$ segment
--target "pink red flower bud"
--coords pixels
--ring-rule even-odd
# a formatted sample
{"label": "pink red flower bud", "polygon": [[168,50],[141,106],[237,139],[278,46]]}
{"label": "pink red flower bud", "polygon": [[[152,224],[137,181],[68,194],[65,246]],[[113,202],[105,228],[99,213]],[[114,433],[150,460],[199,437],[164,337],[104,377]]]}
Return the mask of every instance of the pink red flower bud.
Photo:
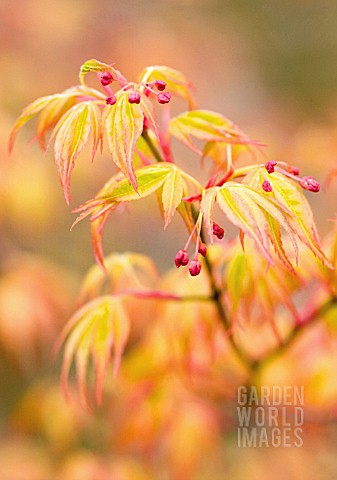
{"label": "pink red flower bud", "polygon": [[204,243],[200,243],[198,249],[198,253],[199,253],[204,257],[206,256],[207,252],[207,247]]}
{"label": "pink red flower bud", "polygon": [[156,88],[160,91],[164,91],[166,87],[166,85],[167,85],[165,81],[161,80],[156,80],[155,83]]}
{"label": "pink red flower bud", "polygon": [[138,92],[130,92],[128,98],[129,103],[134,104],[139,104],[141,99],[141,94]]}
{"label": "pink red flower bud", "polygon": [[275,167],[277,164],[277,162],[273,161],[268,161],[265,165],[265,167],[268,173],[270,174],[274,172],[275,171]]}
{"label": "pink red flower bud", "polygon": [[185,250],[181,250],[176,254],[175,259],[175,264],[178,269],[181,266],[185,266],[187,265],[189,261],[188,252]]}
{"label": "pink red flower bud", "polygon": [[112,95],[106,98],[106,104],[109,105],[114,105],[116,103],[116,99],[115,95]]}
{"label": "pink red flower bud", "polygon": [[158,102],[161,104],[165,104],[170,102],[171,98],[171,94],[168,92],[164,92],[166,93],[162,93],[157,96]]}
{"label": "pink red flower bud", "polygon": [[314,178],[310,176],[303,176],[299,181],[300,185],[305,189],[312,192],[319,192],[320,188],[320,184]]}
{"label": "pink red flower bud", "polygon": [[195,276],[199,275],[202,267],[201,262],[197,260],[192,260],[190,263],[189,267],[189,271],[191,275],[191,276]]}
{"label": "pink red flower bud", "polygon": [[218,223],[213,222],[213,233],[218,239],[222,239],[224,236],[224,229],[217,224]]}
{"label": "pink red flower bud", "polygon": [[264,191],[268,192],[272,192],[272,187],[269,181],[268,180],[264,180],[262,184],[262,187]]}
{"label": "pink red flower bud", "polygon": [[113,79],[113,77],[111,73],[109,72],[104,72],[101,76],[100,80],[102,85],[103,86],[107,86],[112,83]]}

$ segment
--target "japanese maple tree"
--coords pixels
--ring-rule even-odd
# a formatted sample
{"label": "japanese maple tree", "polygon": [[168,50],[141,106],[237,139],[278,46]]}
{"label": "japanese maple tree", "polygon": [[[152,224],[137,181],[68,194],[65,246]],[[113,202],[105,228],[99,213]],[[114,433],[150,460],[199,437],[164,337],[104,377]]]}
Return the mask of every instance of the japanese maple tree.
{"label": "japanese maple tree", "polygon": [[[70,181],[75,162],[88,142],[92,140],[92,158],[100,151],[111,155],[116,171],[94,197],[75,209],[78,216],[73,225],[89,216],[94,253],[97,263],[86,275],[80,295],[81,305],[64,329],[57,345],[64,348],[62,380],[66,393],[71,363],[75,362],[82,403],[87,404],[87,374],[91,359],[96,377],[96,402],[101,402],[104,381],[113,355],[113,374],[117,375],[128,340],[143,325],[134,319],[135,309],[130,308],[130,302],[151,302],[154,323],[140,343],[135,345],[125,366],[126,372],[144,359],[160,368],[182,362],[189,371],[202,372],[213,386],[222,382],[219,370],[227,361],[227,344],[234,351],[249,377],[286,348],[306,326],[335,307],[337,281],[334,271],[337,254],[337,242],[334,234],[327,243],[329,254],[323,252],[311,209],[303,191],[319,192],[321,185],[307,171],[304,176],[290,163],[268,159],[263,143],[253,139],[222,114],[196,107],[191,83],[177,70],[164,66],[152,66],[144,69],[136,82],[128,81],[114,66],[91,59],[81,66],[78,85],[58,94],[41,97],[26,107],[14,126],[10,138],[11,150],[18,130],[37,115],[36,139],[43,150],[54,142],[54,158],[66,201],[70,203]],[[108,218],[118,207],[152,195],[153,207],[161,210],[165,230],[178,212],[187,231],[185,245],[177,245],[177,253],[171,263],[181,270],[160,279],[152,260],[140,254],[113,254],[105,258],[102,245],[102,232]],[[199,179],[199,168],[195,166],[195,175],[188,174],[180,165],[171,139],[179,140],[200,159],[209,161],[211,166],[208,181],[203,185]],[[244,339],[246,323],[259,318],[271,330],[273,338],[262,352],[257,353],[248,348]],[[299,308],[292,298],[313,279],[316,283],[315,293],[308,304]],[[170,105],[176,95],[185,100],[187,110],[177,116],[171,117]],[[224,237],[228,222],[238,228],[238,240]],[[87,85],[87,75],[96,71],[100,91]],[[290,319],[285,328],[281,320],[280,305],[285,308]],[[243,154],[251,161],[248,165],[237,165]],[[219,225],[214,219],[214,209],[218,209],[217,218],[222,218]],[[186,327],[176,323],[183,314]],[[149,375],[148,367],[138,376]],[[168,338],[172,345],[164,345]]]}

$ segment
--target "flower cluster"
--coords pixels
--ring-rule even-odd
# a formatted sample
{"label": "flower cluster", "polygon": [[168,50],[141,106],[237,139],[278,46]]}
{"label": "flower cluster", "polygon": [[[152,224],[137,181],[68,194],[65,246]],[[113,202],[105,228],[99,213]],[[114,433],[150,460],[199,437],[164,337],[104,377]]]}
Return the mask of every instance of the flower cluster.
{"label": "flower cluster", "polygon": [[[294,180],[304,189],[313,192],[320,192],[320,183],[311,176],[307,176],[299,177],[299,170],[297,167],[291,166],[283,162],[269,161],[265,163],[265,168],[269,174],[274,173],[272,172],[277,171],[290,178]],[[265,180],[262,184],[263,191],[270,192],[272,191],[272,187],[269,181]],[[284,168],[277,167],[278,164],[283,166]]]}
{"label": "flower cluster", "polygon": [[[146,96],[153,94],[157,99],[158,103],[162,104],[166,104],[170,102],[171,98],[171,94],[168,92],[164,92],[167,85],[165,81],[161,80],[155,80],[155,81],[146,83],[142,83],[138,84],[131,82],[127,82],[121,89],[125,91],[130,90],[128,96],[128,100],[130,104],[138,104],[141,102],[142,94],[138,89],[141,89]],[[100,76],[100,80],[101,84],[105,89],[108,94],[106,98],[106,105],[114,105],[117,100],[115,95],[111,89],[110,85],[115,79],[111,73],[107,71],[108,72],[103,72]]]}
{"label": "flower cluster", "polygon": [[[189,265],[189,271],[191,276],[196,276],[200,274],[202,267],[202,265],[199,259],[199,254],[204,258],[207,254],[207,247],[201,239],[201,226],[202,218],[200,215],[186,243],[185,247],[176,254],[174,261],[177,268]],[[220,239],[224,238],[224,229],[214,222],[213,221],[212,230],[213,235]],[[195,239],[196,246],[193,258],[190,262],[187,250],[194,236],[196,231],[196,241]]]}

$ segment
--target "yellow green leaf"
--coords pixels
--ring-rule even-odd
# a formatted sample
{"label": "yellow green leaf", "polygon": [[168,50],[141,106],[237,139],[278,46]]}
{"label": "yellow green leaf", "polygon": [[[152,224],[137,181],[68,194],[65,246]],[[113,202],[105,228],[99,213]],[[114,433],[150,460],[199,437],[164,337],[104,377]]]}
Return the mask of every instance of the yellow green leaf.
{"label": "yellow green leaf", "polygon": [[193,142],[191,136],[203,141],[212,142],[223,142],[242,145],[260,145],[258,141],[253,141],[228,119],[218,113],[206,110],[191,110],[171,119],[169,126],[170,133],[190,148],[195,151],[201,154]]}
{"label": "yellow green leaf", "polygon": [[118,372],[120,361],[129,333],[129,319],[120,298],[107,295],[98,298],[86,304],[74,314],[65,327],[59,339],[58,346],[64,345],[64,352],[61,378],[64,391],[68,396],[68,377],[71,364],[75,361],[82,404],[86,405],[86,379],[91,356],[96,376],[96,402],[100,404],[102,393],[103,383],[112,354],[114,349],[114,376]]}
{"label": "yellow green leaf", "polygon": [[179,169],[173,168],[170,174],[167,176],[163,185],[162,194],[162,202],[164,213],[165,224],[164,229],[166,229],[170,222],[177,208],[181,201],[184,192],[185,184],[180,173]]}
{"label": "yellow green leaf", "polygon": [[[228,163],[228,144],[225,142],[209,141],[205,143],[202,153],[203,159],[208,156],[216,165],[222,169],[227,170],[229,166]],[[231,144],[231,162],[235,162],[241,155],[247,152],[251,149],[252,145],[235,144]]]}
{"label": "yellow green leaf", "polygon": [[96,150],[99,137],[98,119],[100,115],[99,108],[93,102],[81,102],[70,109],[59,121],[55,128],[56,137],[54,147],[55,157],[59,178],[68,204],[70,200],[69,194],[70,180],[71,173],[74,166],[74,162],[84,147],[88,140],[90,132],[93,126],[94,145],[93,150]]}
{"label": "yellow green leaf", "polygon": [[291,213],[288,219],[290,226],[302,242],[326,265],[330,268],[333,268],[333,266],[322,250],[320,243],[319,238],[312,211],[304,195],[298,186],[294,182],[278,172],[275,172],[268,177],[273,189],[273,194],[276,200],[287,208]]}
{"label": "yellow green leaf", "polygon": [[88,87],[76,86],[68,89],[61,93],[42,97],[36,100],[27,106],[17,120],[12,129],[9,140],[9,152],[13,149],[14,140],[18,131],[33,117],[40,112],[37,129],[37,138],[41,146],[44,148],[44,140],[45,134],[49,128],[53,127],[62,117],[63,114],[77,101],[82,99],[100,101],[105,102],[105,96],[97,90]]}
{"label": "yellow green leaf", "polygon": [[27,106],[19,117],[14,125],[10,134],[9,143],[9,151],[12,151],[16,135],[19,129],[24,125],[34,116],[38,113],[54,100],[60,98],[60,94],[58,95],[51,95],[39,98]]}
{"label": "yellow green leaf", "polygon": [[97,196],[83,204],[73,211],[80,214],[73,224],[74,225],[86,217],[90,215],[92,240],[96,262],[104,269],[104,258],[102,244],[102,234],[105,223],[110,214],[120,203],[134,200],[138,200],[149,195],[161,187],[167,177],[175,167],[169,163],[161,163],[159,164],[146,166],[139,169],[135,172],[138,184],[138,191],[137,193],[127,180],[120,173],[112,177],[99,192]]}
{"label": "yellow green leaf", "polygon": [[255,242],[257,247],[271,265],[273,262],[272,258],[270,255],[270,243],[268,237],[266,226],[266,220],[262,209],[255,203],[245,196],[244,186],[233,182],[228,182],[218,190],[217,197],[217,203],[226,215],[230,222],[238,227]]}
{"label": "yellow green leaf", "polygon": [[165,66],[151,66],[145,68],[140,74],[138,78],[140,83],[147,83],[152,82],[158,80],[164,80],[167,84],[167,91],[180,97],[184,98],[188,103],[190,109],[195,108],[195,101],[191,92],[192,85],[186,78],[182,73],[175,69]]}
{"label": "yellow green leaf", "polygon": [[246,301],[247,294],[246,290],[248,285],[252,285],[252,281],[247,281],[247,257],[244,253],[240,252],[232,258],[228,265],[227,269],[226,282],[228,293],[231,303],[231,307],[235,315],[237,308],[243,296]]}
{"label": "yellow green leaf", "polygon": [[152,126],[158,140],[159,140],[159,129],[158,122],[155,110],[153,105],[151,101],[144,95],[142,95],[140,103],[140,105],[144,115],[149,121],[151,125]]}
{"label": "yellow green leaf", "polygon": [[60,119],[76,102],[76,97],[68,97],[56,98],[49,103],[41,112],[38,118],[37,129],[37,133],[36,137],[42,149],[46,150],[46,132],[50,129],[55,126]]}
{"label": "yellow green leaf", "polygon": [[141,134],[143,129],[143,112],[140,104],[130,104],[128,100],[128,93],[124,92],[118,97],[116,105],[106,107],[107,113],[105,117],[105,132],[107,137],[109,148],[115,163],[127,178],[136,191],[137,189],[137,179],[134,172],[133,164],[135,149],[137,141]]}
{"label": "yellow green leaf", "polygon": [[104,271],[96,264],[91,267],[86,274],[82,283],[79,302],[83,302],[93,299],[100,295],[109,294],[129,289],[145,290],[149,288],[154,288],[158,280],[158,273],[154,262],[148,257],[142,254],[126,252],[122,254],[118,253],[114,253],[107,256],[105,260],[105,269]]}
{"label": "yellow green leaf", "polygon": [[113,79],[121,83],[125,83],[126,79],[122,75],[122,74],[111,65],[106,64],[95,59],[92,59],[85,62],[80,68],[79,80],[82,85],[85,85],[84,78],[87,73],[92,72],[110,72],[113,77]]}

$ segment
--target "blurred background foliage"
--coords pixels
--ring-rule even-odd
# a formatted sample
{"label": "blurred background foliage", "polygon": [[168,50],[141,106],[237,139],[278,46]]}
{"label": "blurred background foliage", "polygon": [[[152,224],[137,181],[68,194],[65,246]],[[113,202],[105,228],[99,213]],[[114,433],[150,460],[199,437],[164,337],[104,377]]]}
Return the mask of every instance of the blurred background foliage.
{"label": "blurred background foliage", "polygon": [[[74,218],[66,206],[50,152],[45,155],[30,140],[33,135],[33,125],[21,132],[12,157],[8,157],[6,143],[11,126],[23,107],[37,97],[58,92],[77,83],[79,65],[92,57],[115,65],[130,80],[146,65],[165,64],[183,71],[195,86],[199,106],[221,112],[235,122],[252,137],[268,143],[268,157],[297,165],[305,175],[314,175],[324,184],[329,172],[336,168],[337,116],[337,3],[333,0],[165,0],[148,1],[122,0],[19,0],[0,0],[0,166],[0,246],[1,268],[0,291],[0,351],[2,439],[0,445],[0,479],[19,480],[172,479],[188,479],[197,449],[192,440],[198,438],[209,459],[201,468],[200,478],[262,479],[266,478],[313,479],[334,479],[337,474],[337,465],[332,453],[337,444],[334,423],[311,425],[303,449],[240,450],[236,448],[235,428],[229,420],[226,435],[218,436],[219,420],[212,409],[171,385],[159,385],[157,395],[168,395],[165,415],[169,418],[174,412],[174,401],[181,402],[176,430],[170,425],[162,448],[179,471],[159,477],[152,477],[150,461],[145,461],[156,429],[147,423],[150,413],[131,418],[117,443],[111,433],[118,421],[118,411],[125,415],[135,404],[127,391],[112,391],[116,398],[115,410],[106,405],[95,415],[86,414],[76,405],[66,406],[58,385],[59,367],[50,355],[55,337],[73,310],[81,276],[93,262],[88,223],[82,222],[70,233],[69,228]],[[126,211],[112,215],[105,237],[106,251],[136,251],[150,255],[162,271],[171,266],[174,255],[186,236],[179,219],[174,219],[167,232],[163,233],[160,215],[145,199]],[[73,207],[92,197],[114,170],[109,156],[98,157],[92,166],[88,152],[79,159],[73,176],[72,189]],[[311,395],[311,402],[319,408],[336,409],[335,355],[326,353],[311,367],[316,373],[311,388],[325,391],[325,406],[320,396]],[[321,233],[327,234],[336,211],[336,179],[331,188],[310,199]],[[275,365],[268,374],[274,381],[297,382],[289,375],[299,358],[289,356],[281,365]],[[193,172],[196,157],[176,144],[177,157]],[[148,432],[148,447],[131,444],[131,439]],[[178,446],[191,444],[187,458],[180,459]],[[240,377],[227,374],[228,385],[236,385]],[[174,109],[181,110],[185,106],[177,100]]]}

